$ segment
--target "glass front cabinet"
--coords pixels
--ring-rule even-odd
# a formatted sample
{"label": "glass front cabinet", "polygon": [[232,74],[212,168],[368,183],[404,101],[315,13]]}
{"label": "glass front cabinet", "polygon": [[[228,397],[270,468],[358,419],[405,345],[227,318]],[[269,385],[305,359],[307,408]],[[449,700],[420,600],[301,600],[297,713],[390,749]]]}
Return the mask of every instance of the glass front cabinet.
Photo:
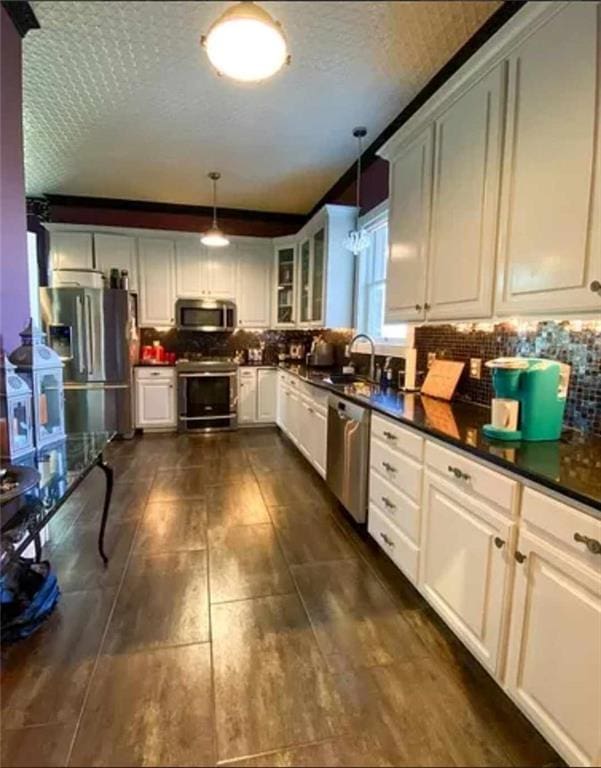
{"label": "glass front cabinet", "polygon": [[275,315],[274,322],[276,327],[291,327],[297,323],[296,300],[297,272],[296,261],[297,248],[295,241],[285,241],[276,244],[275,251],[275,295],[274,299]]}
{"label": "glass front cabinet", "polygon": [[355,224],[355,208],[348,206],[327,205],[306,223],[296,236],[275,239],[275,309],[274,325],[281,328],[312,327],[349,328],[353,326],[352,317],[354,276],[354,258],[343,242]]}

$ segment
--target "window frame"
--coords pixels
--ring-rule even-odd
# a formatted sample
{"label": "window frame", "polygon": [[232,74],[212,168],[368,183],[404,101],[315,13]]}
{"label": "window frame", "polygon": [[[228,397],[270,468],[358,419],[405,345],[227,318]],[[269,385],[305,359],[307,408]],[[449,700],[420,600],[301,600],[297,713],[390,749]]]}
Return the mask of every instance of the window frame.
{"label": "window frame", "polygon": [[[359,326],[361,321],[365,326],[365,318],[360,316],[365,314],[369,305],[369,292],[375,285],[383,285],[385,291],[387,275],[381,280],[367,280],[365,274],[366,267],[361,254],[357,258],[355,304],[355,315],[354,319],[355,333],[364,332]],[[381,335],[374,338],[377,354],[399,354],[408,347],[413,347],[413,327],[406,323],[398,323],[405,327],[405,334],[401,337],[392,337]],[[389,203],[388,198],[359,218],[359,227],[365,228],[370,235],[384,225],[388,228]],[[362,343],[356,347],[359,352]]]}

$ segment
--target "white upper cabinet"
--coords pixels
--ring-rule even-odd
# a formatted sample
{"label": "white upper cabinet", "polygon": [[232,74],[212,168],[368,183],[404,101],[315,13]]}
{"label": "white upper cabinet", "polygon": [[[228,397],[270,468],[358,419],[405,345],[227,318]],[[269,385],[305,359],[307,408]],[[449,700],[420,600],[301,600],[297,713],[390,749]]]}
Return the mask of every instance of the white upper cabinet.
{"label": "white upper cabinet", "polygon": [[427,256],[431,201],[433,142],[433,126],[428,126],[391,161],[390,171],[389,234],[389,255],[387,271],[385,317],[386,323],[423,319],[426,290]]}
{"label": "white upper cabinet", "polygon": [[507,127],[496,304],[498,313],[601,310],[601,299],[589,287],[593,280],[601,280],[601,184],[600,55],[600,27],[601,5],[575,2],[567,6],[527,38],[510,56]]}
{"label": "white upper cabinet", "polygon": [[218,248],[204,248],[203,261],[204,274],[203,281],[207,295],[216,298],[233,299],[236,295],[237,265],[237,254],[238,246],[231,244],[227,246]]}
{"label": "white upper cabinet", "polygon": [[234,298],[236,293],[236,280],[237,264],[236,245],[231,245],[221,248],[208,248],[202,245],[199,238],[183,238],[176,239],[176,286],[177,296],[183,298]]}
{"label": "white upper cabinet", "polygon": [[51,267],[56,270],[64,269],[87,270],[94,268],[92,232],[68,231],[58,231],[52,230],[50,237]]}
{"label": "white upper cabinet", "polygon": [[296,257],[297,249],[295,240],[288,238],[279,238],[275,241],[274,282],[273,302],[274,314],[273,323],[275,327],[293,327],[296,321],[297,283],[297,276]]}
{"label": "white upper cabinet", "polygon": [[140,293],[139,308],[139,322],[141,326],[162,327],[173,326],[175,321],[175,246],[172,240],[160,238],[139,238],[138,242],[139,256],[139,289]]}
{"label": "white upper cabinet", "polygon": [[203,290],[202,267],[202,248],[199,238],[180,238],[175,241],[176,279],[176,297],[197,299],[201,298]]}
{"label": "white upper cabinet", "polygon": [[129,291],[136,292],[138,288],[137,267],[137,253],[135,237],[102,233],[94,233],[94,248],[96,268],[102,271],[108,279],[111,269],[116,268],[120,271],[127,270],[129,277]]}
{"label": "white upper cabinet", "polygon": [[297,324],[302,327],[316,327],[345,328],[352,327],[352,315],[354,272],[354,258],[344,245],[344,240],[355,225],[355,208],[347,206],[326,205],[305,225],[298,235],[297,274]]}
{"label": "white upper cabinet", "polygon": [[267,242],[259,244],[241,241],[238,245],[237,307],[238,318],[237,322],[239,327],[257,328],[266,328],[270,326],[271,316],[271,269],[273,254],[271,243]]}
{"label": "white upper cabinet", "polygon": [[434,177],[431,235],[428,263],[427,298],[427,319],[452,319],[490,316],[492,311],[494,267],[496,241],[504,111],[503,107],[506,66],[502,63],[454,102],[436,122]]}

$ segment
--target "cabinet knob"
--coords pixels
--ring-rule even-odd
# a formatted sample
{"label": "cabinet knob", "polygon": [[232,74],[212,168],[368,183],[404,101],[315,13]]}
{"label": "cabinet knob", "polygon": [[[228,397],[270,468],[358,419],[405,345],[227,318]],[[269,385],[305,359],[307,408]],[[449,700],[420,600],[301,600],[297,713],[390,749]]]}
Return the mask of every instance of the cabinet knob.
{"label": "cabinet knob", "polygon": [[521,564],[527,559],[527,555],[523,554],[517,550],[516,551],[514,556],[516,561]]}
{"label": "cabinet knob", "polygon": [[505,542],[505,541],[498,536],[494,538],[494,543],[496,547],[500,549],[504,546]]}
{"label": "cabinet knob", "polygon": [[601,542],[598,540],[576,532],[574,535],[574,540],[579,543],[583,543],[591,554],[601,555]]}
{"label": "cabinet knob", "polygon": [[591,282],[590,286],[590,290],[594,293],[599,294],[597,295],[601,296],[601,283],[599,280],[595,280]]}
{"label": "cabinet knob", "polygon": [[382,501],[388,509],[394,509],[396,505],[392,502],[386,496],[382,496],[381,499]]}
{"label": "cabinet knob", "polygon": [[431,309],[431,306],[427,301],[424,305],[424,309],[427,311]]}
{"label": "cabinet knob", "polygon": [[422,307],[422,305],[420,304],[415,304],[415,308],[417,311],[421,311]]}
{"label": "cabinet knob", "polygon": [[387,462],[383,460],[382,465],[388,472],[392,472],[395,473],[397,472],[396,468]]}
{"label": "cabinet knob", "polygon": [[386,545],[390,547],[394,547],[394,543],[385,533],[381,532],[380,531],[380,536]]}
{"label": "cabinet knob", "polygon": [[470,480],[470,475],[464,472],[460,469],[449,464],[448,468],[448,472],[454,475],[454,478],[467,481]]}
{"label": "cabinet knob", "polygon": [[394,434],[388,431],[383,431],[383,435],[386,439],[391,440],[395,440],[398,438]]}

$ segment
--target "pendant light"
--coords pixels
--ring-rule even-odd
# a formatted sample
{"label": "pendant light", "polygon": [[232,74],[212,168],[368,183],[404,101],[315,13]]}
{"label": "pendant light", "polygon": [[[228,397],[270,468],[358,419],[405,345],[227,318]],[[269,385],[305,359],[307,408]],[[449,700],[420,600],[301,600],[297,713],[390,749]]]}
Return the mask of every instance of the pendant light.
{"label": "pendant light", "polygon": [[370,240],[369,235],[365,229],[359,227],[360,207],[360,195],[362,147],[362,140],[367,134],[367,129],[364,127],[356,127],[353,131],[353,135],[357,140],[358,145],[357,166],[356,189],[356,226],[354,230],[350,232],[344,242],[344,246],[356,256],[366,250],[370,244]]}
{"label": "pendant light", "polygon": [[222,175],[218,172],[209,172],[208,177],[212,180],[213,186],[213,218],[212,225],[208,231],[201,236],[201,244],[211,247],[222,247],[227,246],[230,242],[218,226],[217,221],[217,182]]}
{"label": "pendant light", "polygon": [[274,75],[286,63],[290,63],[286,40],[280,24],[274,20],[267,11],[250,1],[243,1],[229,8],[212,24],[207,35],[201,38],[201,44],[205,49],[210,61],[220,75],[225,75],[233,79],[246,82],[261,81]]}

